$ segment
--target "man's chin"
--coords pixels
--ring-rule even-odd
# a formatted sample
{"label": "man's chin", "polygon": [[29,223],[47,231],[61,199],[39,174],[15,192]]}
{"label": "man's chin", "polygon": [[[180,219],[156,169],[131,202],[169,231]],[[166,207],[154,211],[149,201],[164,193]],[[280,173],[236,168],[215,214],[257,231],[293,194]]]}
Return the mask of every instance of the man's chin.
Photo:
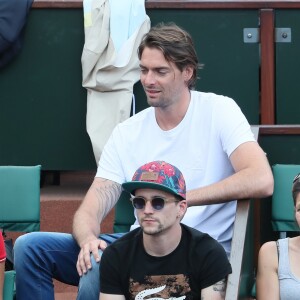
{"label": "man's chin", "polygon": [[148,97],[147,100],[148,105],[154,107],[159,107],[160,106],[159,102],[155,101],[155,100]]}
{"label": "man's chin", "polygon": [[158,232],[159,231],[152,229],[154,230],[145,229],[147,230],[143,229],[143,233],[146,235],[152,236],[157,234]]}
{"label": "man's chin", "polygon": [[142,227],[143,231],[144,234],[149,235],[155,235],[161,232],[162,230],[162,228],[156,228]]}

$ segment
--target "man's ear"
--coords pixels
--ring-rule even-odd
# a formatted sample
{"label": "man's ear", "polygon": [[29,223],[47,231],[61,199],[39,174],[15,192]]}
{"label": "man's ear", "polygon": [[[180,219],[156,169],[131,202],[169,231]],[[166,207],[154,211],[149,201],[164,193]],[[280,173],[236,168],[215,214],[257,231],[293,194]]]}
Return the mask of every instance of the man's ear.
{"label": "man's ear", "polygon": [[187,201],[185,200],[181,200],[179,203],[180,211],[179,213],[181,214],[181,217],[182,219],[185,214],[187,209]]}
{"label": "man's ear", "polygon": [[186,66],[183,71],[184,80],[187,82],[192,78],[193,74],[193,68],[190,66]]}

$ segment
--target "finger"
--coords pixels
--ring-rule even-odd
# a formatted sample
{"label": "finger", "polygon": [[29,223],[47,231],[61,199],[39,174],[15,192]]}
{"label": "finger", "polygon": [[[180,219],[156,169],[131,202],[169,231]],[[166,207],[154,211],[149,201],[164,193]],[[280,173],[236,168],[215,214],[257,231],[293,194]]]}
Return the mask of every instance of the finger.
{"label": "finger", "polygon": [[94,257],[96,262],[100,262],[101,258],[102,251],[99,251],[99,249],[102,250],[102,247],[105,248],[107,244],[106,243],[106,242],[101,240],[97,240],[97,243],[93,244],[94,247],[92,249],[92,253]]}
{"label": "finger", "polygon": [[107,247],[107,243],[103,240],[100,240],[100,244],[99,248],[102,250],[103,250]]}
{"label": "finger", "polygon": [[100,242],[97,247],[93,248],[93,249],[92,253],[96,262],[100,262],[102,253],[100,246]]}
{"label": "finger", "polygon": [[84,274],[83,273],[80,266],[79,262],[77,259],[76,268],[78,273],[80,277]]}
{"label": "finger", "polygon": [[90,252],[90,248],[89,244],[87,244],[83,246],[80,252],[80,254],[78,258],[79,263],[81,270],[84,274],[86,273],[88,269],[91,269]]}
{"label": "finger", "polygon": [[83,272],[86,273],[87,271],[87,269],[91,269],[92,268],[91,261],[91,254],[90,250],[84,250],[83,255],[83,261],[81,265],[81,266],[85,265],[84,266]]}
{"label": "finger", "polygon": [[85,264],[83,256],[83,251],[81,250],[78,256],[78,258],[76,266],[77,270],[79,275],[81,276],[85,273],[87,272],[86,264]]}

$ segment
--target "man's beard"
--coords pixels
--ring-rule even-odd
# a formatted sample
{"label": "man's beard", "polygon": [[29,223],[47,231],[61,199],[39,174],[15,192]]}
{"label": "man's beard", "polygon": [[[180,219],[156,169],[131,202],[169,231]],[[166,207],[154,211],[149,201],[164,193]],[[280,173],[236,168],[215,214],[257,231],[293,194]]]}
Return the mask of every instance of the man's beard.
{"label": "man's beard", "polygon": [[163,225],[159,224],[159,226],[155,228],[147,228],[145,225],[145,227],[141,225],[141,227],[143,231],[144,234],[151,235],[151,236],[154,235],[161,233],[164,229]]}
{"label": "man's beard", "polygon": [[149,106],[154,107],[165,108],[169,106],[169,105],[168,101],[163,101],[165,100],[161,99],[158,101],[152,101],[151,99],[147,97],[147,102]]}

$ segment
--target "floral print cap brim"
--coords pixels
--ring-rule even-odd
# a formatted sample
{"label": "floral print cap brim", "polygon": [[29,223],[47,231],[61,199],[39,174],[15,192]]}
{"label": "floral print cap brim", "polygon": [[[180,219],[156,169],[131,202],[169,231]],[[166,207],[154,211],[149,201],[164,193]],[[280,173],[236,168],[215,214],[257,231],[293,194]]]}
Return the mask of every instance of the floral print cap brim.
{"label": "floral print cap brim", "polygon": [[179,196],[184,199],[186,198],[186,186],[184,178],[181,172],[178,168],[171,164],[164,161],[154,161],[146,164],[137,169],[132,178],[132,181],[124,183],[122,185],[124,189],[134,195],[134,191],[139,188],[149,188],[163,190]]}

